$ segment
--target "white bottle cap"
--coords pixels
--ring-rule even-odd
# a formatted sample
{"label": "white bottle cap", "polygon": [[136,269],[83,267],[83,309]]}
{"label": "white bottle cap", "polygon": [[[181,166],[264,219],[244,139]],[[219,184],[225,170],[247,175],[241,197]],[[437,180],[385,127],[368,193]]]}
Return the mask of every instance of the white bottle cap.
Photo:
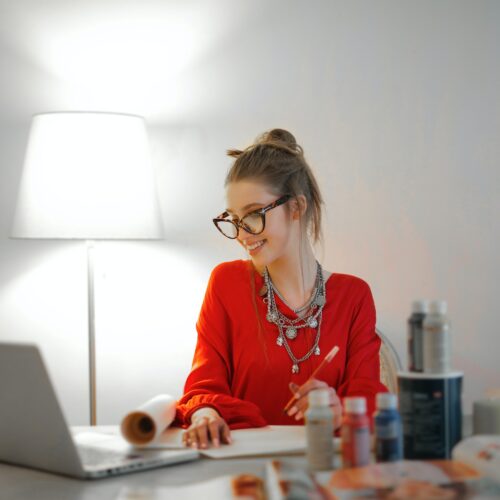
{"label": "white bottle cap", "polygon": [[366,398],[362,397],[345,397],[344,400],[345,409],[347,413],[360,414],[366,414]]}
{"label": "white bottle cap", "polygon": [[412,312],[415,313],[428,313],[429,309],[429,301],[424,299],[420,299],[412,302]]}
{"label": "white bottle cap", "polygon": [[316,389],[309,392],[308,397],[308,402],[311,407],[320,407],[329,406],[329,393],[328,389]]}
{"label": "white bottle cap", "polygon": [[398,403],[396,394],[385,392],[387,393],[377,393],[376,398],[376,405],[378,409],[397,409],[397,403]]}
{"label": "white bottle cap", "polygon": [[439,314],[446,314],[447,310],[447,302],[443,300],[432,300],[430,304],[430,313]]}

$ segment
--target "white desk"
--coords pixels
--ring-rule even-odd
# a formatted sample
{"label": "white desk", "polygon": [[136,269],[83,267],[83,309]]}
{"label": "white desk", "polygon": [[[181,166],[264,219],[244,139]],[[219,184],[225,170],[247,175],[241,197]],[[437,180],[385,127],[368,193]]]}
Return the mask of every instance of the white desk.
{"label": "white desk", "polygon": [[[265,464],[269,460],[275,458],[282,458],[301,466],[306,467],[306,459],[304,455],[286,455],[282,456],[241,459],[216,459],[202,458],[198,460],[152,470],[95,480],[80,480],[20,467],[0,463],[0,500],[115,500],[123,487],[146,488],[165,486],[177,486],[199,482],[227,474],[249,473],[263,477]],[[464,435],[470,435],[470,416],[464,420]],[[213,500],[207,498],[203,500]]]}
{"label": "white desk", "polygon": [[[152,488],[164,486],[179,486],[203,481],[228,474],[250,473],[264,478],[264,470],[266,462],[273,458],[284,458],[306,467],[305,455],[300,454],[271,457],[265,456],[256,458],[228,459],[213,459],[202,457],[197,460],[150,470],[94,480],[81,480],[36,470],[0,463],[0,500],[115,500],[123,487],[136,488]],[[72,427],[73,431],[77,433],[82,431],[111,432],[117,426],[101,426],[96,428],[80,427]]]}
{"label": "white desk", "polygon": [[[226,474],[250,473],[263,477],[265,463],[269,458],[263,458],[218,460],[205,458],[196,461],[130,474],[95,480],[80,480],[10,465],[0,463],[0,500],[114,500],[123,487],[146,488],[165,486],[176,486],[198,482]],[[286,456],[286,461],[291,461],[306,466],[305,456]]]}

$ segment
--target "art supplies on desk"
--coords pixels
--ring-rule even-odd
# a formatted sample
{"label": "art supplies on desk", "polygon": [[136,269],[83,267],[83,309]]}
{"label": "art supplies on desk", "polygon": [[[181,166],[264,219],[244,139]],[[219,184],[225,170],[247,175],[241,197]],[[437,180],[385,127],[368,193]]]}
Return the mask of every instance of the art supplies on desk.
{"label": "art supplies on desk", "polygon": [[456,461],[449,460],[431,461],[411,461],[403,460],[352,468],[342,469],[314,474],[292,463],[284,461],[273,461],[268,463],[266,469],[266,488],[269,500],[284,500],[292,498],[310,498],[328,500],[337,500],[367,498],[378,499],[422,499],[438,498],[443,499],[472,498],[491,498],[480,496],[483,492],[482,474],[469,465]]}

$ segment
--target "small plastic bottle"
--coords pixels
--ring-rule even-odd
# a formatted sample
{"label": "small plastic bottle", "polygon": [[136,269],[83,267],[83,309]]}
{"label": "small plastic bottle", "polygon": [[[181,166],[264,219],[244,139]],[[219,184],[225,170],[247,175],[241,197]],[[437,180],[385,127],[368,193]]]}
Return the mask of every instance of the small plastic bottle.
{"label": "small plastic bottle", "polygon": [[309,407],[305,414],[305,419],[307,446],[307,459],[309,464],[309,468],[314,471],[329,470],[333,469],[334,452],[333,441],[333,412],[329,405],[329,394],[327,389],[318,389],[310,392],[308,396]]}
{"label": "small plastic bottle", "polygon": [[429,302],[426,300],[415,300],[412,304],[412,314],[408,320],[408,335],[407,339],[408,347],[408,369],[412,372],[423,372],[423,321],[429,310]]}
{"label": "small plastic bottle", "polygon": [[389,462],[403,459],[402,430],[401,417],[397,408],[397,395],[390,393],[378,393],[376,397],[376,406],[377,410],[374,416],[375,438],[375,456],[377,462]]}
{"label": "small plastic bottle", "polygon": [[447,311],[447,302],[442,300],[431,301],[429,314],[425,318],[423,324],[423,363],[424,373],[430,373],[443,374],[451,371],[451,355],[450,322],[446,315]]}
{"label": "small plastic bottle", "polygon": [[367,465],[370,460],[370,428],[369,419],[366,413],[366,399],[363,397],[348,397],[344,399],[344,414],[341,431],[342,445],[341,444],[343,464],[344,467],[354,467]]}

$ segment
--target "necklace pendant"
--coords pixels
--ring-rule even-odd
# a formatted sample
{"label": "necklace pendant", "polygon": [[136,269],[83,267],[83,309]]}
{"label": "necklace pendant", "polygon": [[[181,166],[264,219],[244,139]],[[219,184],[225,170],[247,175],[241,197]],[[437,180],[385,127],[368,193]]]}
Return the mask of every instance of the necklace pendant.
{"label": "necklace pendant", "polygon": [[324,306],[326,301],[325,296],[320,294],[315,298],[315,302],[319,307]]}
{"label": "necklace pendant", "polygon": [[267,286],[265,285],[263,285],[259,292],[259,295],[262,297],[266,295],[267,293]]}
{"label": "necklace pendant", "polygon": [[292,369],[292,374],[295,374],[299,372],[299,368],[298,364],[293,364]]}
{"label": "necklace pendant", "polygon": [[317,357],[318,356],[321,354],[319,346],[316,346],[315,351],[314,349],[314,353]]}
{"label": "necklace pendant", "polygon": [[316,328],[318,325],[318,321],[313,317],[312,317],[308,320],[308,324],[310,328]]}
{"label": "necklace pendant", "polygon": [[286,331],[286,337],[291,340],[295,339],[297,336],[297,329],[293,327],[288,327]]}
{"label": "necklace pendant", "polygon": [[279,336],[278,336],[276,340],[276,344],[281,347],[282,345],[283,347],[283,339],[281,335]]}

